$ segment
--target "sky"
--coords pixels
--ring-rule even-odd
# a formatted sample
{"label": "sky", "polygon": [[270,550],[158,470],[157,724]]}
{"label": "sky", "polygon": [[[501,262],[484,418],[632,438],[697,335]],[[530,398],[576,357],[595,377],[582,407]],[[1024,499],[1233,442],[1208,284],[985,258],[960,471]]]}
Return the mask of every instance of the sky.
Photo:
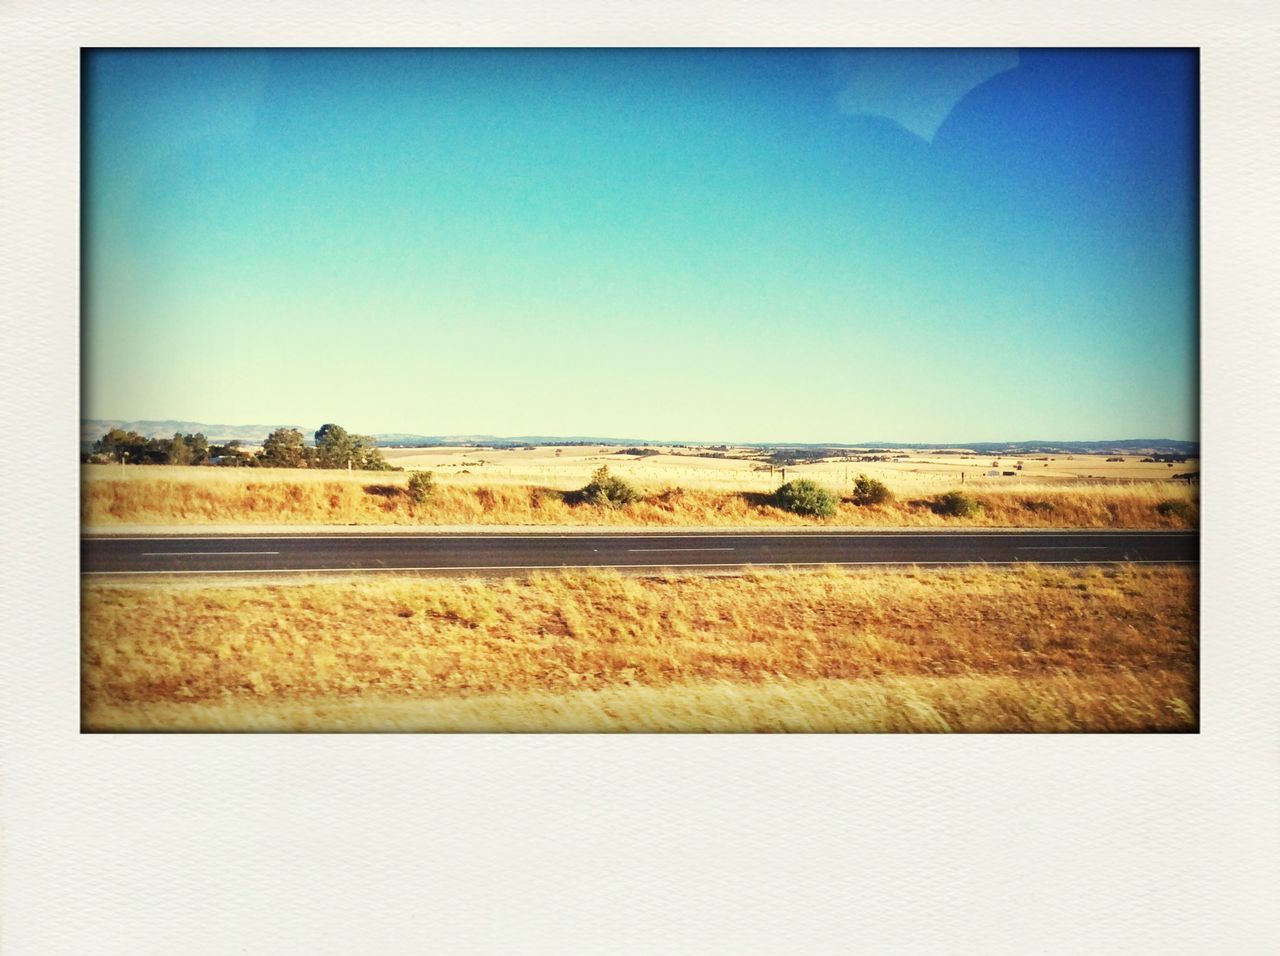
{"label": "sky", "polygon": [[342,426],[361,433],[576,435],[685,441],[935,442],[1198,437],[1198,60],[1195,51],[962,50],[105,50],[85,52],[82,265],[83,417]]}

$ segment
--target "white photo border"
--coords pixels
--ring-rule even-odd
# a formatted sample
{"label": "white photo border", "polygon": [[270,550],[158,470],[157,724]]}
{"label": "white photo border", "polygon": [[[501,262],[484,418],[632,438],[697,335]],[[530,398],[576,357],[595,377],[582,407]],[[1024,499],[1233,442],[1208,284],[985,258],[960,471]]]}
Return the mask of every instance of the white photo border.
{"label": "white photo border", "polygon": [[[1280,19],[1275,7],[1246,3],[1071,4],[826,2],[420,3],[83,2],[15,0],[0,8],[0,380],[4,434],[23,440],[4,460],[0,697],[0,950],[6,953],[693,952],[1276,952],[1280,946],[1275,900],[1280,864],[1275,548],[1276,398],[1277,66]],[[1202,49],[1202,732],[1189,735],[982,736],[80,735],[78,646],[79,232],[79,72],[81,47],[184,46],[1193,46]]]}

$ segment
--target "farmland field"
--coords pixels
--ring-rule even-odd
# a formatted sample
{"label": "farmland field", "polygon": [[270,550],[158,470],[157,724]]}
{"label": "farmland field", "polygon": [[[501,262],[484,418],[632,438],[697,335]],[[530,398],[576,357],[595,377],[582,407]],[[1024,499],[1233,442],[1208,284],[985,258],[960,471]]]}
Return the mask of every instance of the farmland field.
{"label": "farmland field", "polygon": [[[770,491],[782,481],[782,468],[746,458],[759,450],[732,446],[721,452],[705,448],[669,449],[655,455],[627,455],[610,446],[568,446],[494,450],[468,448],[382,449],[389,462],[406,469],[430,469],[465,482],[540,484],[566,489],[581,486],[595,469],[604,463],[636,483],[653,485],[676,484],[694,489]],[[889,461],[858,461],[859,453],[833,456],[816,463],[786,466],[786,478],[811,478],[839,488],[861,472],[911,494],[947,489],[964,481],[977,487],[1003,487],[1012,481],[1044,485],[1069,485],[1084,482],[1165,482],[1173,475],[1197,470],[1198,462],[1174,463],[1142,462],[1142,456],[1074,455],[1002,457],[895,450],[869,457],[894,459]],[[985,477],[991,470],[1002,471],[1002,476]],[[1004,471],[1016,471],[1016,477],[1003,476]],[[1112,457],[1124,457],[1124,461],[1107,461]]]}
{"label": "farmland field", "polygon": [[1197,729],[1197,607],[1195,570],[1158,566],[1066,569],[1029,565],[1014,569],[769,571],[715,580],[679,574],[637,579],[606,571],[546,573],[504,581],[357,578],[284,584],[87,584],[83,592],[82,717],[85,730],[923,731],[1184,731]]}
{"label": "farmland field", "polygon": [[[623,526],[710,527],[824,524],[773,508],[768,496],[784,481],[784,468],[741,457],[746,451],[679,450],[680,454],[630,455],[601,446],[500,450],[469,448],[385,449],[388,460],[405,472],[356,472],[297,469],[87,465],[83,468],[82,519],[88,529],[109,529],[124,526],[248,524]],[[1132,456],[1116,463],[1100,455],[1005,460],[961,455],[900,453],[891,461],[828,460],[785,467],[785,480],[812,478],[845,499],[825,526],[872,527],[1002,527],[1187,528],[1195,525],[1197,487],[1172,476],[1196,472],[1197,463],[1143,462]],[[624,508],[605,509],[577,504],[571,496],[602,466],[639,488],[644,498]],[[860,473],[886,483],[895,500],[881,505],[857,506],[849,497]],[[937,514],[938,495],[961,489],[984,507],[964,518]],[[436,488],[428,499],[415,505],[405,493],[410,471],[432,471]]]}

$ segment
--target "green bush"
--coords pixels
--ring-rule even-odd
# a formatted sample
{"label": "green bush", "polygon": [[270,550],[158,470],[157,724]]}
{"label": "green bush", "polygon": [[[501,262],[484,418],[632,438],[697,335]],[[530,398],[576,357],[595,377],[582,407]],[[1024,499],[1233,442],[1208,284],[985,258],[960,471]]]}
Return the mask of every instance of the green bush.
{"label": "green bush", "polygon": [[963,492],[957,491],[951,491],[939,497],[936,501],[934,510],[939,514],[956,517],[970,517],[979,514],[983,509],[982,503]]}
{"label": "green bush", "polygon": [[408,479],[407,493],[410,500],[414,505],[420,505],[426,502],[433,492],[435,487],[433,472],[427,471],[425,472],[413,472]]}
{"label": "green bush", "polygon": [[639,500],[643,497],[635,487],[623,479],[609,474],[608,465],[602,466],[593,473],[591,481],[580,492],[583,500],[587,503],[604,507],[620,508]]}
{"label": "green bush", "polygon": [[1157,506],[1157,511],[1161,516],[1181,519],[1191,521],[1193,516],[1193,510],[1190,502],[1183,500],[1163,500]]}
{"label": "green bush", "polygon": [[893,495],[885,484],[864,474],[860,474],[855,478],[853,494],[853,502],[858,505],[870,505],[886,503],[892,499]]}
{"label": "green bush", "polygon": [[837,499],[833,493],[810,479],[799,479],[782,485],[774,494],[774,502],[777,507],[796,514],[826,518],[834,516],[837,511]]}

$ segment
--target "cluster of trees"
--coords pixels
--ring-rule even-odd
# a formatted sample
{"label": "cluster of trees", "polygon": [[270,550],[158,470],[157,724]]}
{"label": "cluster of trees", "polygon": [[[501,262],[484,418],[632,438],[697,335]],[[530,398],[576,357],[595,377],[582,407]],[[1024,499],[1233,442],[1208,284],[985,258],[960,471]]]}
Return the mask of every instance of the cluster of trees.
{"label": "cluster of trees", "polygon": [[221,445],[211,445],[203,434],[176,434],[170,439],[148,439],[134,432],[113,428],[96,443],[90,460],[142,464],[202,465],[213,464],[234,466],[300,468],[349,468],[366,471],[401,470],[389,465],[371,437],[349,433],[338,424],[324,424],[314,435],[314,444],[307,444],[301,431],[289,428],[278,428],[265,439],[261,451],[255,453],[244,449],[238,440]]}
{"label": "cluster of trees", "polygon": [[226,446],[211,446],[203,433],[187,434],[175,433],[172,438],[146,438],[134,432],[113,428],[93,446],[96,459],[141,464],[207,464],[215,457],[227,452]]}
{"label": "cluster of trees", "polygon": [[817,462],[827,458],[835,458],[843,454],[840,450],[825,448],[785,448],[773,450],[763,460],[776,466],[792,466],[807,462]]}
{"label": "cluster of trees", "polygon": [[314,445],[305,444],[302,433],[296,429],[280,428],[271,433],[264,442],[260,456],[260,464],[270,467],[308,468],[348,468],[367,471],[384,471],[395,470],[385,459],[371,437],[349,433],[338,424],[326,424],[314,433]]}

